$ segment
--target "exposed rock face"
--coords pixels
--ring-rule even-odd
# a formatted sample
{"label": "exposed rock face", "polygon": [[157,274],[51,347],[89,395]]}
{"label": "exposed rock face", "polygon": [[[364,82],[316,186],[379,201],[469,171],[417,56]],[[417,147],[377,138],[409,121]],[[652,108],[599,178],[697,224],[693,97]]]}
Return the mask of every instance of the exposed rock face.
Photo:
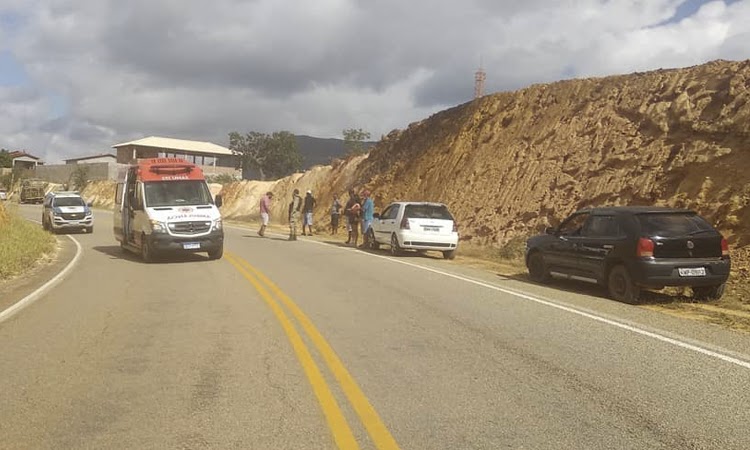
{"label": "exposed rock face", "polygon": [[533,233],[558,222],[570,212],[589,205],[661,204],[696,208],[729,235],[736,246],[750,244],[750,102],[750,61],[738,62],[717,61],[697,67],[594,79],[574,80],[534,86],[512,93],[498,93],[439,113],[402,131],[390,133],[357,168],[354,178],[374,191],[378,206],[395,199],[433,200],[448,203],[459,221],[463,238],[486,244],[501,244],[515,236]]}

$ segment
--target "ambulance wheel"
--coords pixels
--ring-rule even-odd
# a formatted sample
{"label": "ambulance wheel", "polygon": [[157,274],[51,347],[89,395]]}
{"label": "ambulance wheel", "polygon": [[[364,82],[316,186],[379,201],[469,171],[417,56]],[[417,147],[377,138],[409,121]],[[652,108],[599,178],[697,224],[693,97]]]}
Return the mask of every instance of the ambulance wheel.
{"label": "ambulance wheel", "polygon": [[150,263],[154,261],[154,252],[152,248],[150,243],[144,233],[141,240],[141,257],[145,263]]}
{"label": "ambulance wheel", "polygon": [[212,251],[208,251],[208,256],[209,260],[217,260],[222,258],[223,254],[223,246],[222,246],[217,249]]}

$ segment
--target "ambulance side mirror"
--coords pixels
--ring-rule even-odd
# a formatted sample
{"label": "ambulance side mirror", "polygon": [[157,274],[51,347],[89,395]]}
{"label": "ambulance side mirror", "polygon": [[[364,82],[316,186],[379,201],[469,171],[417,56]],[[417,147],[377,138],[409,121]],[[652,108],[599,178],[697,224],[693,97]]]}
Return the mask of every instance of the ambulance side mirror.
{"label": "ambulance side mirror", "polygon": [[223,202],[221,194],[217,194],[215,197],[214,202],[217,208],[220,208],[223,204]]}

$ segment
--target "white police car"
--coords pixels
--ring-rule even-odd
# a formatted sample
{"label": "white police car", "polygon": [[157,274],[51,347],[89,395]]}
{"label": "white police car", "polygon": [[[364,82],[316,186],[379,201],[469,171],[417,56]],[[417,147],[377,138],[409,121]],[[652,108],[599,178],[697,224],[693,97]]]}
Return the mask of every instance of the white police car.
{"label": "white police car", "polygon": [[63,230],[77,230],[86,231],[92,234],[94,227],[94,222],[93,213],[90,207],[91,205],[86,203],[78,192],[68,191],[63,191],[59,192],[54,192],[46,195],[43,204],[42,224],[44,229],[49,231],[56,232]]}

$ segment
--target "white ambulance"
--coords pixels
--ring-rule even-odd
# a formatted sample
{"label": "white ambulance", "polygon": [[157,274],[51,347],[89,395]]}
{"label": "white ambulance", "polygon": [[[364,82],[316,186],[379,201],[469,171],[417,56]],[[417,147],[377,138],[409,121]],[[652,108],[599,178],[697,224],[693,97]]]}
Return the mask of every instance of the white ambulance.
{"label": "white ambulance", "polygon": [[222,202],[220,194],[213,199],[200,167],[181,159],[173,158],[141,159],[121,172],[116,191],[114,218],[114,234],[123,249],[140,254],[144,261],[152,262],[159,254],[187,252],[207,252],[209,259],[220,259],[223,254],[224,235],[220,210]]}

